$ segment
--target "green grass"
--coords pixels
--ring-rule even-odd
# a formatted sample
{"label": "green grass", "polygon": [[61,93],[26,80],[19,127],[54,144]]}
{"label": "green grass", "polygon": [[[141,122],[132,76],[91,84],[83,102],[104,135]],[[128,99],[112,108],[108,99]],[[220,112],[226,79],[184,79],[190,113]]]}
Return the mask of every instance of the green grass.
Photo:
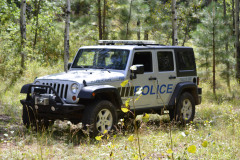
{"label": "green grass", "polygon": [[[89,139],[87,135],[77,129],[81,126],[77,126],[64,122],[60,121],[55,123],[51,129],[38,133],[26,130],[21,124],[19,125],[12,123],[7,125],[1,122],[2,130],[1,129],[0,158],[5,159],[88,159],[134,159],[138,153],[136,134],[129,132],[122,132],[108,133],[99,141],[93,139]],[[174,158],[187,159],[239,159],[240,155],[238,151],[240,148],[239,140],[240,136],[240,113],[238,107],[225,104],[215,105],[205,103],[197,107],[197,113],[194,122],[184,127],[180,127],[176,125],[171,125]],[[165,116],[159,120],[163,121],[159,125],[147,123],[142,123],[141,127],[139,131],[140,135],[140,148],[141,146],[142,157],[146,157],[156,159],[158,158],[165,159],[171,158],[171,154],[165,153],[171,147],[170,130],[170,125],[168,116]],[[196,153],[188,153],[187,148],[192,145],[196,145]],[[128,137],[133,134],[134,138],[133,142],[128,141]],[[159,117],[155,115],[150,115],[150,118],[155,119],[159,119]],[[201,145],[205,141],[209,142],[206,148]],[[109,157],[112,151],[114,157]],[[212,113],[212,117],[208,115]]]}
{"label": "green grass", "polygon": [[[217,75],[217,93],[216,98],[212,93],[211,80],[201,75],[202,80],[199,86],[203,88],[203,104],[196,106],[196,113],[194,122],[184,127],[170,124],[168,115],[159,117],[158,115],[150,115],[150,119],[157,122],[155,124],[151,123],[142,123],[139,130],[140,136],[140,145],[142,158],[151,159],[171,159],[172,154],[165,152],[171,147],[170,126],[172,131],[173,153],[174,159],[240,159],[240,146],[239,142],[240,138],[240,117],[239,96],[240,87],[233,79],[231,82],[231,91],[229,91],[223,78]],[[134,132],[123,131],[118,128],[118,132],[108,133],[99,141],[89,138],[88,134],[81,132],[81,123],[77,126],[67,122],[57,121],[51,129],[37,133],[30,130],[26,130],[21,121],[21,103],[18,101],[26,96],[19,93],[22,85],[33,81],[35,77],[57,72],[62,69],[61,64],[51,68],[37,65],[39,64],[30,63],[27,70],[24,74],[6,93],[2,93],[0,112],[2,114],[9,115],[10,119],[0,119],[0,159],[130,159],[139,158],[138,152],[137,137]],[[187,151],[188,147],[193,145],[196,146],[196,153],[191,153]],[[132,135],[135,137],[132,143],[127,139]],[[202,143],[207,140],[207,146],[203,148]],[[0,87],[2,90],[7,83],[1,84]],[[113,153],[112,157],[109,156]]]}

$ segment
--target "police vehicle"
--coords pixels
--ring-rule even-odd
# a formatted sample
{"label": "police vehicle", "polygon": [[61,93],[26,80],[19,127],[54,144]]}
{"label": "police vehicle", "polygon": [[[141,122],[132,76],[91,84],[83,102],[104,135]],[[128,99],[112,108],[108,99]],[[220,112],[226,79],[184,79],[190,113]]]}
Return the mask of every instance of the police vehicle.
{"label": "police vehicle", "polygon": [[[201,104],[201,88],[198,88],[199,79],[197,75],[194,53],[193,48],[188,47],[170,46],[165,46],[157,44],[153,41],[103,40],[98,42],[102,45],[80,47],[72,63],[68,65],[69,69],[68,72],[59,73],[36,78],[32,84],[27,84],[22,87],[21,92],[27,94],[26,99],[20,100],[23,107],[23,112],[22,116],[23,122],[26,127],[37,126],[37,120],[43,120],[46,127],[49,125],[49,120],[53,121],[57,119],[63,120],[67,119],[73,123],[77,123],[82,122],[83,126],[92,126],[92,134],[102,133],[106,130],[110,130],[117,124],[118,120],[123,114],[121,107],[128,98],[134,96],[140,87],[142,87],[142,96],[135,104],[136,114],[149,113],[155,112],[161,114],[164,109],[169,111],[170,119],[186,123],[193,121],[195,113],[195,105]],[[123,81],[128,79],[132,81],[132,85],[127,84],[124,88],[120,85]],[[136,65],[136,70],[129,70],[132,65]],[[130,109],[133,110],[133,105],[130,101]]]}

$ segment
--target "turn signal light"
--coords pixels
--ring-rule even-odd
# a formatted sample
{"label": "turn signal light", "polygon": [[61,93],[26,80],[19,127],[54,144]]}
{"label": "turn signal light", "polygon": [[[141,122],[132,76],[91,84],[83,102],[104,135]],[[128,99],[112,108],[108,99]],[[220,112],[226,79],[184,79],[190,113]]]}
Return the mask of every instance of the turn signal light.
{"label": "turn signal light", "polygon": [[76,96],[72,96],[72,100],[75,101],[76,100]]}

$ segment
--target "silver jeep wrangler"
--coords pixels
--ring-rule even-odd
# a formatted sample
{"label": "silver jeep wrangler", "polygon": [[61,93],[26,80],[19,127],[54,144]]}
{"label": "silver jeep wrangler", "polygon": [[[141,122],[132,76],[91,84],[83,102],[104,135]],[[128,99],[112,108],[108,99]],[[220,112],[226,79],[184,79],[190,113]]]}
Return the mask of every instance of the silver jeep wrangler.
{"label": "silver jeep wrangler", "polygon": [[[164,108],[169,111],[170,119],[186,123],[193,121],[195,113],[195,105],[201,104],[201,97],[202,89],[198,87],[199,79],[197,75],[195,60],[193,49],[189,47],[169,46],[165,46],[157,44],[153,41],[135,41],[101,40],[97,46],[86,46],[79,49],[72,63],[69,63],[69,71],[36,78],[32,84],[27,84],[22,87],[21,92],[27,94],[26,99],[20,100],[23,107],[23,122],[26,127],[35,126],[38,119],[44,120],[44,125],[48,128],[49,120],[53,121],[57,119],[64,120],[68,120],[75,124],[76,123],[82,122],[83,126],[91,125],[93,134],[103,133],[106,130],[111,130],[117,123],[119,118],[123,116],[121,109],[124,101],[130,97],[134,96],[138,88],[142,87],[142,97],[135,103],[136,109],[136,114],[149,113],[153,112],[161,114]],[[119,84],[127,79],[132,79],[133,85],[127,85],[123,87]],[[129,69],[133,65],[137,65],[136,70],[132,71]],[[133,110],[132,105],[130,102],[130,110]],[[115,45],[120,42],[123,45]]]}

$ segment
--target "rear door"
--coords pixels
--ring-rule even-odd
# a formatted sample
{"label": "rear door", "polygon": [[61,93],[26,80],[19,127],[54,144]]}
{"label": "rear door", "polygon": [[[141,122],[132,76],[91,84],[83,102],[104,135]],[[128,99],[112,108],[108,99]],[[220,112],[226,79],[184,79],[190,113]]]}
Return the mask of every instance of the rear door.
{"label": "rear door", "polygon": [[157,80],[157,89],[158,93],[156,97],[157,99],[157,103],[161,105],[168,105],[168,101],[169,102],[177,83],[178,83],[176,79],[176,66],[174,54],[174,50],[170,50],[164,49],[166,50],[161,49],[157,49],[156,51],[157,61],[157,72],[156,70],[157,76],[156,74]]}

